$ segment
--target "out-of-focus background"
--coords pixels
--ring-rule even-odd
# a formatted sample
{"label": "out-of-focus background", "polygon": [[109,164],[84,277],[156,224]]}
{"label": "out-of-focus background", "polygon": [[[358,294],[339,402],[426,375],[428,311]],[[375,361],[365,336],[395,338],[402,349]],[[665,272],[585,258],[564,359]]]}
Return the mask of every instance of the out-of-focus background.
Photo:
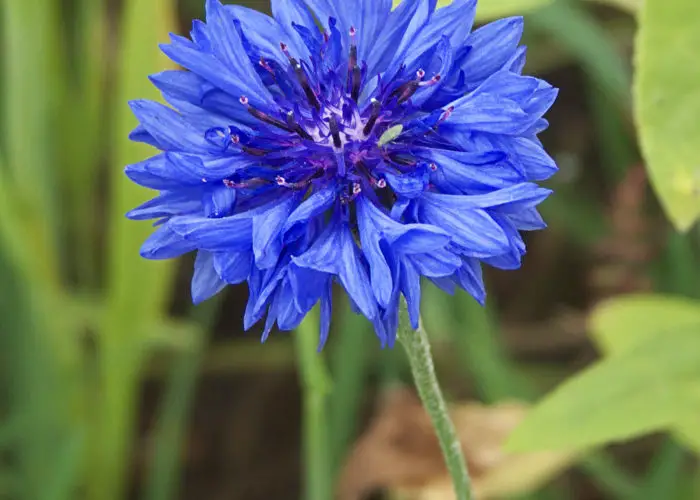
{"label": "out-of-focus background", "polygon": [[[237,500],[302,499],[309,464],[305,462],[301,414],[308,401],[297,376],[294,335],[278,333],[261,346],[258,331],[242,332],[246,287],[229,288],[218,298],[196,308],[189,304],[192,259],[151,263],[140,258],[137,249],[152,227],[124,219],[124,213],[152,194],[126,181],[122,167],[153,154],[146,146],[126,140],[135,123],[126,103],[131,98],[159,98],[146,77],[170,66],[156,46],[171,32],[187,33],[192,19],[203,16],[203,0],[1,0],[0,15],[0,500],[226,499]],[[551,228],[528,236],[529,251],[522,271],[487,271],[489,301],[484,310],[463,292],[451,297],[426,286],[423,309],[438,368],[474,478],[478,498],[665,500],[700,498],[700,471],[695,453],[700,449],[700,326],[700,231],[677,232],[674,228],[690,229],[700,209],[691,146],[700,144],[697,65],[688,64],[700,44],[696,0],[649,1],[640,15],[642,0],[480,0],[479,22],[501,15],[526,14],[527,72],[543,77],[562,90],[542,139],[562,170],[548,185],[556,192],[541,208]],[[325,463],[329,482],[341,500],[379,499],[452,500],[437,445],[414,393],[401,349],[382,351],[367,322],[351,314],[339,294],[330,342],[320,359],[327,385]],[[253,8],[269,12],[268,0],[238,0]],[[641,21],[637,73],[632,66],[635,36]],[[633,120],[633,75],[638,121]],[[647,160],[643,161],[637,137],[641,137]]]}

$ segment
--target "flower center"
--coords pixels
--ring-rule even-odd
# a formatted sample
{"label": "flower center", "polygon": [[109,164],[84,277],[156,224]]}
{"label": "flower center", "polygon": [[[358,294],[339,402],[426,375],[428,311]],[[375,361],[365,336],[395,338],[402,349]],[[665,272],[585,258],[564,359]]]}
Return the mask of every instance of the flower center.
{"label": "flower center", "polygon": [[410,99],[421,89],[438,83],[441,78],[439,74],[428,79],[422,69],[406,77],[406,67],[397,68],[396,74],[378,76],[373,89],[368,89],[372,75],[367,75],[367,64],[359,61],[356,40],[357,31],[353,26],[349,32],[350,47],[346,59],[342,59],[342,39],[331,18],[331,33],[325,33],[315,52],[310,44],[310,60],[301,62],[292,55],[287,44],[279,43],[288,65],[260,57],[258,66],[261,76],[271,90],[279,107],[275,110],[263,110],[255,108],[246,96],[240,96],[240,102],[260,125],[251,132],[234,126],[223,129],[212,129],[207,132],[208,139],[228,153],[259,159],[262,168],[244,169],[234,177],[225,181],[227,186],[241,187],[270,185],[295,190],[308,190],[310,185],[334,183],[338,186],[341,201],[348,202],[361,193],[387,189],[388,185],[385,174],[401,175],[414,171],[419,162],[410,155],[409,145],[398,140],[389,145],[379,144],[379,139],[387,129],[404,121],[417,112]]}

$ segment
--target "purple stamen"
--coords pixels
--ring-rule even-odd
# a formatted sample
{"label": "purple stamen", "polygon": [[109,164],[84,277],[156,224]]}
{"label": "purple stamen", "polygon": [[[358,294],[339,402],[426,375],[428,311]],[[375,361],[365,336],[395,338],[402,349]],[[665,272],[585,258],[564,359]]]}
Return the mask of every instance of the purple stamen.
{"label": "purple stamen", "polygon": [[331,136],[332,134],[334,148],[338,149],[342,147],[342,143],[341,139],[338,125],[336,117],[334,115],[330,117],[329,121]]}
{"label": "purple stamen", "polygon": [[373,97],[371,101],[372,105],[372,111],[370,117],[365,126],[363,130],[364,137],[371,135],[370,134],[375,125],[381,111],[381,103]]}

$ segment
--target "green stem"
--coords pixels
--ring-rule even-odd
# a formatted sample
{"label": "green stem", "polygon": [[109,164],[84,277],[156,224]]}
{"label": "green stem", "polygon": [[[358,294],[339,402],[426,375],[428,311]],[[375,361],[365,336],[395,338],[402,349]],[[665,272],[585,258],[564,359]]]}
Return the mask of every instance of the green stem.
{"label": "green stem", "polygon": [[302,434],[306,480],[305,487],[305,500],[327,500],[333,497],[332,490],[332,478],[328,436],[328,422],[326,408],[326,398],[329,391],[330,381],[323,358],[317,350],[319,331],[318,309],[313,309],[297,329],[295,336],[298,364],[303,392],[303,430]]}
{"label": "green stem", "polygon": [[457,500],[472,500],[470,479],[457,434],[448,414],[448,410],[436,377],[428,339],[426,333],[420,325],[418,330],[412,330],[405,301],[402,301],[399,322],[398,336],[406,351],[417,389],[424,406],[430,417],[441,447],[448,471],[452,480]]}

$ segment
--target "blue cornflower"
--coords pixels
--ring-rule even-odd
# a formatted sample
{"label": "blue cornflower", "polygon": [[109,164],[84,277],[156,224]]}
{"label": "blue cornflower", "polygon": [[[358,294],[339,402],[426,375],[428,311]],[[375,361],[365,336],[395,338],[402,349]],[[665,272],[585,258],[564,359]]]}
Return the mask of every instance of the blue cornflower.
{"label": "blue cornflower", "polygon": [[250,295],[243,323],[247,329],[267,315],[264,340],[275,323],[283,330],[293,330],[317,302],[321,305],[321,345],[326,340],[331,319],[332,283],[343,286],[356,310],[371,320],[383,345],[393,345],[396,335],[400,295],[406,297],[411,321],[417,328],[422,276],[450,293],[459,285],[481,303],[486,299],[480,263],[504,269],[518,268],[526,248],[519,232],[546,227],[535,208],[550,192],[534,183],[549,178],[557,168],[535,136],[548,125],[542,116],[555,100],[557,90],[542,80],[521,75],[526,48],[518,46],[524,24],[520,17],[504,19],[471,31],[477,0],[458,0],[436,11],[436,0],[405,0],[393,11],[391,0],[272,0],[273,17],[239,6],[224,6],[217,0],[206,0],[206,22],[194,21],[190,39],[174,35],[162,51],[186,70],[165,71],[150,77],[171,107],[143,100],[130,103],[140,123],[130,138],[156,146],[162,153],[125,169],[133,182],[160,191],[160,195],[127,214],[131,219],[156,219],[157,231],[145,242],[140,254],[149,259],[167,259],[197,250],[192,290],[195,303],[211,297],[228,284],[248,283]]}

